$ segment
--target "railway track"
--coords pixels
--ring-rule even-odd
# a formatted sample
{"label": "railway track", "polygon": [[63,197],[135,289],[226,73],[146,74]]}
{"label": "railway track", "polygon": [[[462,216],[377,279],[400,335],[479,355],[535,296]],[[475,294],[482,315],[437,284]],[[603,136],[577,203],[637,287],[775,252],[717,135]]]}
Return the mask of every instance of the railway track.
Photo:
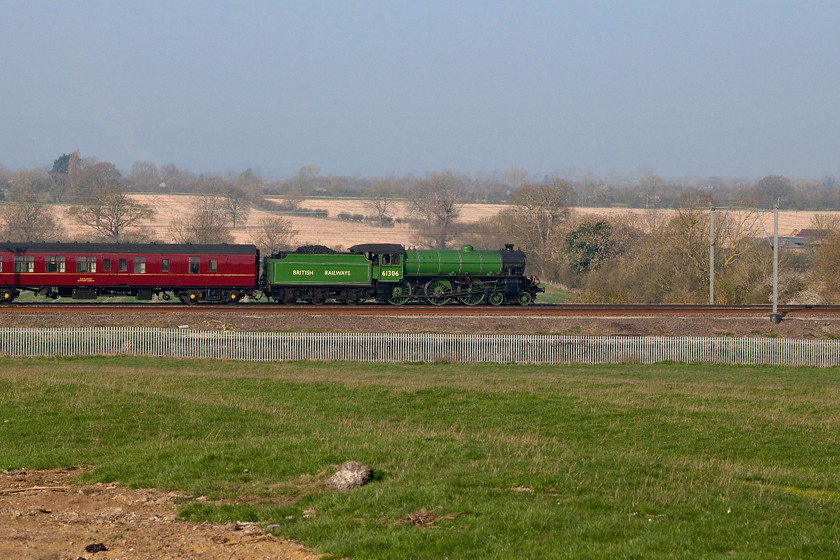
{"label": "railway track", "polygon": [[[396,306],[377,304],[344,305],[340,304],[306,305],[290,305],[259,303],[185,305],[180,303],[89,303],[61,302],[39,303],[18,302],[0,306],[0,313],[10,314],[19,313],[35,314],[48,313],[141,313],[200,313],[336,315],[361,315],[418,316],[437,315],[460,316],[528,316],[533,317],[558,316],[619,316],[744,315],[771,315],[772,305],[692,305],[676,304],[658,305],[636,304],[534,304],[526,307],[515,305],[497,307],[452,305],[441,306],[413,305]],[[778,305],[778,312],[781,316],[796,315],[840,315],[840,305]]]}

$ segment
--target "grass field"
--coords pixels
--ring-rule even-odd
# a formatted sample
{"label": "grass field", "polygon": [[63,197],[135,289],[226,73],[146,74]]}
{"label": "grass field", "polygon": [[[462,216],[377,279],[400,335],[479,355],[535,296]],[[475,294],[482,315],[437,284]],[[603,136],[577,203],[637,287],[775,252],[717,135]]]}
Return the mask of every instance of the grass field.
{"label": "grass field", "polygon": [[[208,501],[185,500],[180,513],[186,519],[258,521],[280,524],[279,533],[340,558],[840,558],[840,380],[837,370],[630,364],[614,366],[390,365],[334,363],[253,364],[124,358],[0,361],[0,469],[93,465],[85,481],[120,481],[127,485],[181,490]],[[347,493],[327,492],[320,483],[344,460],[360,460],[372,466],[375,478],[366,487]],[[425,509],[431,523],[419,527],[404,521]]]}
{"label": "grass field", "polygon": [[539,303],[548,303],[552,304],[559,303],[566,303],[572,301],[572,295],[571,291],[552,284],[543,284],[546,290],[544,293],[537,294],[535,301]]}

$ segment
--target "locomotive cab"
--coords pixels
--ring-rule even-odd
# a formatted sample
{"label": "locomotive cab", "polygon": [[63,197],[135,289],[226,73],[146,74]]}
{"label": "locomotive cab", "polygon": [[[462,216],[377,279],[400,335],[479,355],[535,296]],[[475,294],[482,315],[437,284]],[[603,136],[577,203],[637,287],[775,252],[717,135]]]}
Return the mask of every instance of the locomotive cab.
{"label": "locomotive cab", "polygon": [[371,263],[372,269],[372,278],[380,282],[395,283],[403,280],[404,272],[404,260],[405,250],[402,245],[396,244],[385,243],[383,244],[361,244],[350,247],[350,253],[364,254]]}

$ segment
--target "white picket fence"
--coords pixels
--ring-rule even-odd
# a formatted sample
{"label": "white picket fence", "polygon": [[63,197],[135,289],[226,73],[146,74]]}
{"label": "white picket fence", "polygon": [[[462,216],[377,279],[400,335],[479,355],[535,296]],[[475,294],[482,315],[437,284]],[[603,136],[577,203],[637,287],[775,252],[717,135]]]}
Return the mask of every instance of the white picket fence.
{"label": "white picket fence", "polygon": [[602,336],[480,335],[357,333],[224,332],[171,329],[123,328],[72,328],[66,329],[0,328],[0,356],[31,357],[121,355],[252,361],[282,361],[297,360],[379,362],[540,363],[544,364],[651,363],[666,361],[702,363],[803,365],[826,367],[840,365],[840,341],[718,337],[624,337]]}

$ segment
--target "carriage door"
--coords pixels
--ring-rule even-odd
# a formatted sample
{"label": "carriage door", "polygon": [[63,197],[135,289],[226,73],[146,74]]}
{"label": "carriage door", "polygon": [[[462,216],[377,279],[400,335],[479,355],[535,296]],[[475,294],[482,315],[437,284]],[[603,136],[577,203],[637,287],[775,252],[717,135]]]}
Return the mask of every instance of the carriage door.
{"label": "carriage door", "polygon": [[117,286],[128,286],[130,281],[129,260],[127,257],[119,257],[111,259],[111,266],[116,271],[117,277]]}
{"label": "carriage door", "polygon": [[403,276],[403,270],[402,255],[398,254],[381,254],[379,257],[379,280],[383,282],[398,282],[402,280]]}

